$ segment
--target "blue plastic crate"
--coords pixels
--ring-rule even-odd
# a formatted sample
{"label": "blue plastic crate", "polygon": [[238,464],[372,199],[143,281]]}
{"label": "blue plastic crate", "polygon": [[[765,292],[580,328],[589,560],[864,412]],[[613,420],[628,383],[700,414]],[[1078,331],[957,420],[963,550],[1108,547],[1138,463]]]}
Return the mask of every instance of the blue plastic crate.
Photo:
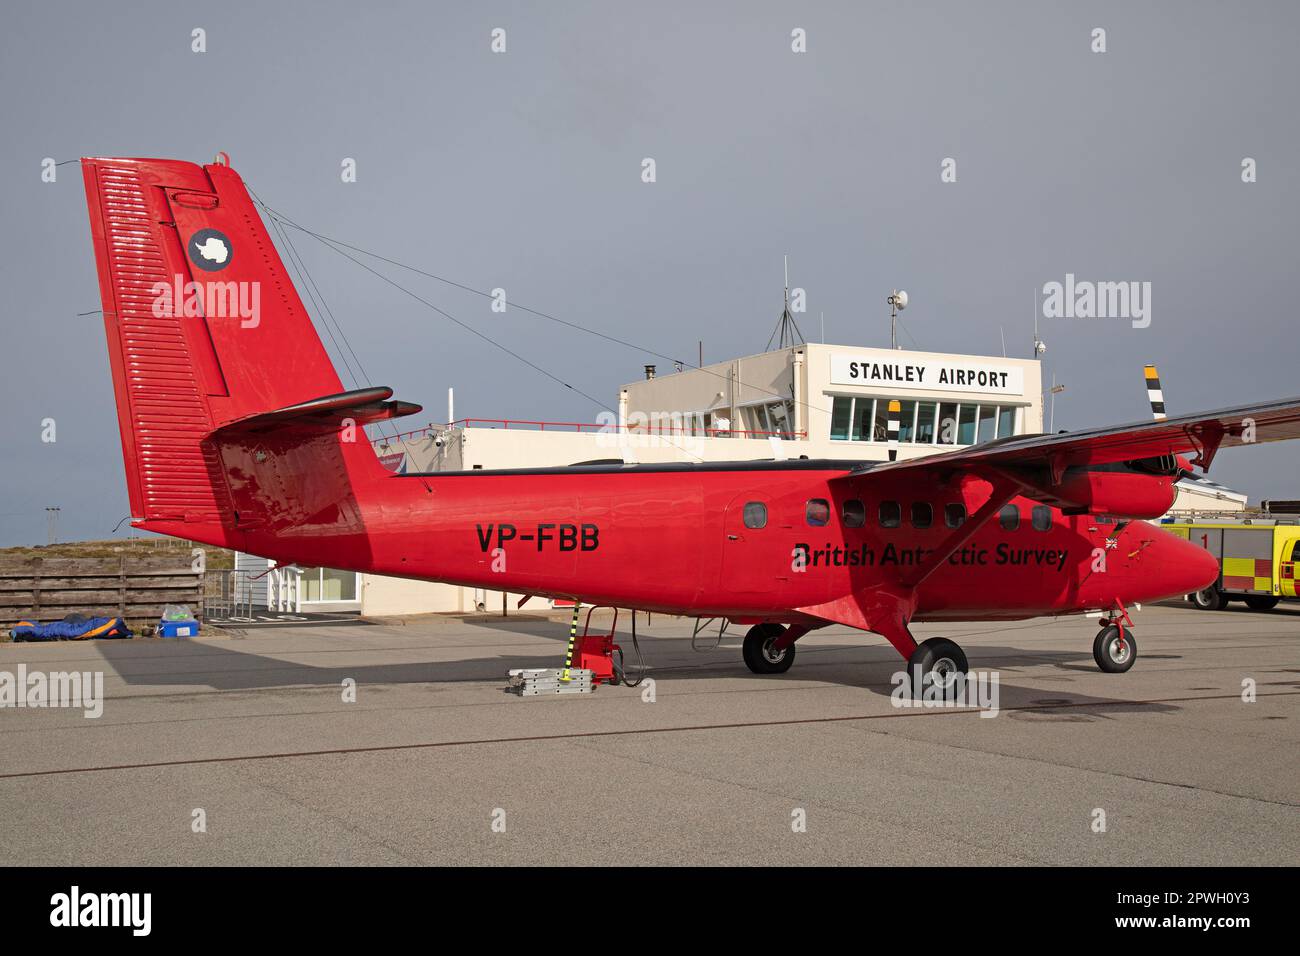
{"label": "blue plastic crate", "polygon": [[159,636],[167,638],[186,637],[193,637],[199,634],[199,624],[197,620],[189,620],[185,621],[160,621],[158,632]]}

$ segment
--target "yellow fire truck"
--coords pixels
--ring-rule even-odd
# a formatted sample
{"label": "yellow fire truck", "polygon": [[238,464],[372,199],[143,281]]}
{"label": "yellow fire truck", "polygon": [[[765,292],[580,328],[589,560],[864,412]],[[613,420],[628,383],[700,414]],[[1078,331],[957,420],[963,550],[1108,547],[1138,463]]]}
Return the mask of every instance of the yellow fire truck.
{"label": "yellow fire truck", "polygon": [[1163,525],[1164,529],[1202,546],[1219,560],[1221,571],[1218,582],[1189,597],[1201,609],[1224,609],[1231,600],[1242,600],[1252,610],[1268,610],[1276,606],[1280,600],[1297,598],[1297,579],[1300,571],[1300,518],[1247,517],[1216,517],[1180,518]]}

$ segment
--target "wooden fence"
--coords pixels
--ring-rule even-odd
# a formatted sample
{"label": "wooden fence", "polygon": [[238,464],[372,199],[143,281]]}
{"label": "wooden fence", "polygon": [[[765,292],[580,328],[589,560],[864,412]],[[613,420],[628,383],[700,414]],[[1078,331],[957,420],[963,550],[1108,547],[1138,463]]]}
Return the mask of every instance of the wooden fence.
{"label": "wooden fence", "polygon": [[166,604],[187,604],[196,615],[201,613],[204,574],[192,567],[189,554],[137,553],[105,558],[0,558],[0,624],[11,625],[22,619],[43,622],[59,620],[76,611],[93,616],[122,617],[130,621],[158,620]]}

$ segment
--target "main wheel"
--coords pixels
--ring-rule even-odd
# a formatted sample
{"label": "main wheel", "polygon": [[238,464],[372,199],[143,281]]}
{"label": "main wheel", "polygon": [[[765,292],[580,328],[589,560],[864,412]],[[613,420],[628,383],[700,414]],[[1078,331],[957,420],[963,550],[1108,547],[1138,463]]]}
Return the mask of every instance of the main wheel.
{"label": "main wheel", "polygon": [[1279,604],[1280,598],[1272,595],[1249,595],[1244,598],[1245,603],[1250,610],[1263,611],[1271,610]]}
{"label": "main wheel", "polygon": [[1202,610],[1221,610],[1227,607],[1229,600],[1219,589],[1217,585],[1212,585],[1193,594],[1192,598],[1195,605]]}
{"label": "main wheel", "polygon": [[745,663],[750,670],[757,674],[772,674],[783,673],[789,670],[793,663],[796,649],[793,644],[779,651],[773,651],[772,644],[786,632],[782,625],[771,623],[766,623],[752,626],[744,638],[742,652]]}
{"label": "main wheel", "polygon": [[962,649],[953,641],[942,638],[931,638],[918,645],[908,662],[908,669],[912,677],[914,690],[925,689],[927,675],[933,675],[933,683],[942,688],[950,688],[959,675],[965,675],[968,670],[968,661]]}
{"label": "main wheel", "polygon": [[1122,630],[1114,624],[1105,626],[1094,639],[1093,655],[1098,667],[1105,673],[1124,673],[1132,667],[1137,655],[1137,647],[1131,630]]}

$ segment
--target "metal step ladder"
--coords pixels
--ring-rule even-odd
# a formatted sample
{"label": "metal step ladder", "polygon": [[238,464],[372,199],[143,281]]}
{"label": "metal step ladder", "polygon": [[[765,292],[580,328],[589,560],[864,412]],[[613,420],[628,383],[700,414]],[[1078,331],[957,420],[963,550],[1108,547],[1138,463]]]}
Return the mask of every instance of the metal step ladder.
{"label": "metal step ladder", "polygon": [[563,679],[566,672],[562,669],[513,669],[508,672],[508,680],[510,689],[521,697],[546,696],[561,694],[591,694],[594,688],[592,671],[585,669],[568,669],[568,681]]}

